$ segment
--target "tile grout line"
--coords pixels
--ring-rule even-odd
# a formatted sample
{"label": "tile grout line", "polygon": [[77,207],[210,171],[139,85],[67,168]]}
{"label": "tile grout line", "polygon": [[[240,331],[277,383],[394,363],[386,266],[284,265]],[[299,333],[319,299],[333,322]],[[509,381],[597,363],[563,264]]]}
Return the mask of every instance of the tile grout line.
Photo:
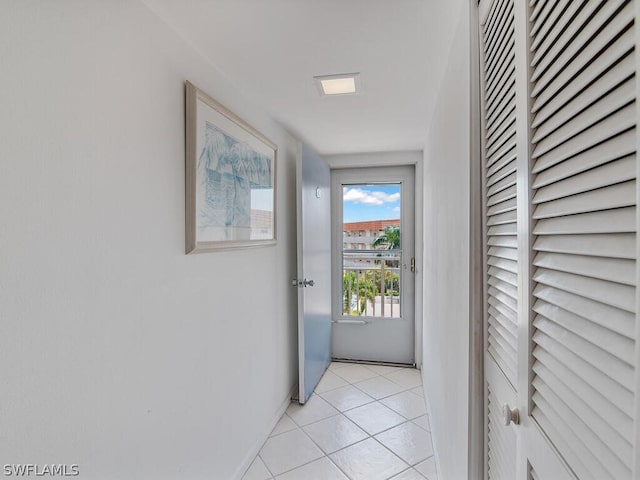
{"label": "tile grout line", "polygon": [[[268,440],[299,429],[323,455],[278,474],[280,476],[325,458],[347,478],[351,478],[330,456],[369,439],[373,440],[393,456],[409,466],[385,479],[389,480],[410,470],[415,470],[420,476],[425,477],[414,468],[432,457],[433,453],[413,464],[406,461],[375,437],[403,425],[411,424],[428,434],[431,441],[431,431],[424,428],[413,421],[426,415],[428,420],[428,413],[409,418],[381,401],[408,392],[413,396],[421,398],[426,405],[426,399],[418,393],[412,391],[422,385],[405,386],[387,377],[386,374],[393,374],[404,370],[408,371],[413,369],[397,367],[397,370],[382,374],[374,371],[363,364],[344,363],[344,366],[327,370],[347,384],[328,389],[322,392],[312,392],[338,412],[304,425],[297,422],[285,411],[282,418],[287,417],[296,428],[289,429],[274,435],[269,435]],[[351,423],[364,433],[366,437],[327,454],[324,449],[312,438],[305,428],[341,415],[346,421]],[[402,422],[372,434],[346,415],[347,412],[369,405],[377,403],[393,412],[404,419]],[[372,400],[343,411],[322,395],[349,386],[351,386]],[[360,388],[356,384],[379,378],[385,379],[402,388],[402,391],[376,398]],[[339,375],[336,371],[351,366],[361,366],[375,374],[374,376],[353,382]],[[258,456],[271,476],[269,480],[275,480],[276,476],[263,459],[260,451]]]}
{"label": "tile grout line", "polygon": [[[303,429],[303,431],[307,436],[320,450],[320,451],[324,453],[324,457],[320,457],[323,458],[327,458],[338,470],[344,474],[347,479],[350,479],[349,475],[341,469],[339,465],[338,465],[330,458],[330,454],[326,453],[322,447],[316,443],[314,439],[305,431]],[[349,445],[349,446],[353,445],[359,442],[355,442],[354,444]],[[348,447],[343,447],[343,449],[349,447],[347,446]],[[340,412],[340,415],[342,415],[342,412]],[[335,453],[334,451],[332,454]]]}
{"label": "tile grout line", "polygon": [[275,476],[267,464],[261,456],[261,452],[259,452],[257,458],[261,458],[260,459],[262,463],[265,467],[271,476],[271,479],[275,479]]}

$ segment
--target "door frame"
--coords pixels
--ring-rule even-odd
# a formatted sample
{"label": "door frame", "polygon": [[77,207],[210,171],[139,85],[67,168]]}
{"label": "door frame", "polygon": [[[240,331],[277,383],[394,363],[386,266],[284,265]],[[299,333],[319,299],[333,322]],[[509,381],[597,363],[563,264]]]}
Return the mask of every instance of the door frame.
{"label": "door frame", "polygon": [[414,309],[415,325],[415,343],[414,347],[416,368],[422,369],[423,359],[423,237],[424,209],[423,205],[424,191],[424,184],[423,151],[404,151],[400,152],[386,152],[327,155],[323,157],[329,164],[331,170],[378,167],[414,166],[414,192],[415,200],[414,211],[415,221],[414,228],[414,253],[416,266],[415,279]]}
{"label": "door frame", "polygon": [[485,400],[484,352],[486,348],[486,341],[484,333],[486,321],[484,303],[485,294],[484,287],[484,244],[482,150],[481,95],[480,54],[480,38],[479,19],[481,14],[478,0],[469,0],[469,24],[470,98],[470,150],[469,154],[470,170],[470,228],[469,308],[469,420],[468,463],[467,468],[469,478],[485,479],[486,475],[485,461],[487,457],[487,431],[488,407]]}
{"label": "door frame", "polygon": [[[402,257],[401,278],[400,322],[399,329],[393,328],[389,325],[389,320],[375,317],[363,317],[361,321],[371,322],[370,328],[360,333],[373,342],[379,339],[382,350],[386,349],[388,359],[377,361],[388,362],[400,362],[416,366],[415,267],[412,272],[409,266],[411,257],[415,260],[415,230],[411,236],[411,230],[415,228],[415,169],[413,165],[374,167],[335,170],[331,171],[331,218],[332,240],[331,250],[332,264],[332,320],[334,324],[332,335],[332,352],[336,359],[335,350],[339,344],[351,344],[348,340],[353,328],[364,328],[344,326],[344,330],[337,325],[345,318],[342,313],[342,276],[343,216],[342,185],[374,185],[401,184],[401,213],[401,223],[402,235],[409,235],[401,246]],[[395,342],[391,338],[391,331],[400,333],[397,338],[408,340],[413,349],[411,357],[390,359],[389,352],[407,352],[397,344],[395,349],[381,346],[384,344],[391,345]],[[336,345],[336,331],[345,331],[345,337]],[[403,322],[413,316],[412,325]],[[355,360],[372,360],[372,357],[363,357]],[[412,335],[412,339],[407,339],[404,333]],[[357,320],[349,317],[348,321]],[[364,341],[360,346],[368,344]],[[351,358],[341,356],[337,358]]]}

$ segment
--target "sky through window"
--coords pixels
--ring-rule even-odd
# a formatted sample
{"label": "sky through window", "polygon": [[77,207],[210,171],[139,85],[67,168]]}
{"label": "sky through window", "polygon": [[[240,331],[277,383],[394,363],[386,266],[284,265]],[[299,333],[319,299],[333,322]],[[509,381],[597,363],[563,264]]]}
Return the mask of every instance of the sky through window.
{"label": "sky through window", "polygon": [[349,185],[343,187],[343,223],[363,221],[396,219],[400,218],[400,184],[385,184],[383,185]]}

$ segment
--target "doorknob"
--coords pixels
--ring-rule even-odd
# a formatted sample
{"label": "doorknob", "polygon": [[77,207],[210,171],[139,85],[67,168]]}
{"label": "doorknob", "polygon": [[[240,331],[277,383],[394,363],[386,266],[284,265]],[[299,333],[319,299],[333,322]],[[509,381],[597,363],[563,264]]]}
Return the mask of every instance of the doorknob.
{"label": "doorknob", "polygon": [[517,408],[511,409],[508,404],[505,403],[503,406],[503,423],[506,427],[511,423],[518,425],[519,423],[519,412]]}
{"label": "doorknob", "polygon": [[302,283],[303,285],[303,287],[308,287],[306,286],[313,287],[314,285],[314,280],[308,280],[305,278]]}

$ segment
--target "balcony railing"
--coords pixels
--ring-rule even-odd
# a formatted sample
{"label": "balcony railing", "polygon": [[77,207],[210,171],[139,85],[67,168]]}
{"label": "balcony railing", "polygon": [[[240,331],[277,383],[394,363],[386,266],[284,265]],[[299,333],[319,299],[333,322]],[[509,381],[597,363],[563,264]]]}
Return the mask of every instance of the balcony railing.
{"label": "balcony railing", "polygon": [[343,255],[343,273],[342,302],[343,316],[376,317],[396,318],[401,316],[401,277],[400,273],[402,258],[402,250],[344,250]]}

